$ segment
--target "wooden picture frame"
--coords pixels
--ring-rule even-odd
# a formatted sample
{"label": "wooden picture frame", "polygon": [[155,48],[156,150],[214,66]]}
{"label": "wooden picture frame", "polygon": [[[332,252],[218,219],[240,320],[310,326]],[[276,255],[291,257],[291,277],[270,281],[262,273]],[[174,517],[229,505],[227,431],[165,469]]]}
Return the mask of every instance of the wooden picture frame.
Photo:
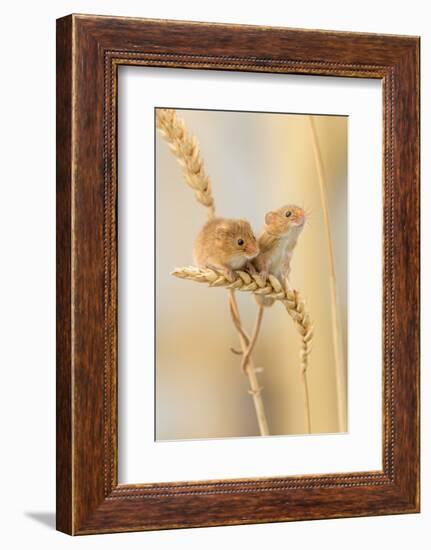
{"label": "wooden picture frame", "polygon": [[[72,535],[111,532],[269,522],[419,512],[419,38],[415,37],[124,18],[72,15],[57,20],[57,529]],[[117,398],[117,252],[116,229],[117,164],[117,67],[127,65],[333,76],[381,79],[383,86],[383,194],[384,198],[383,333],[383,470],[377,471],[268,478],[132,485],[118,485]]]}

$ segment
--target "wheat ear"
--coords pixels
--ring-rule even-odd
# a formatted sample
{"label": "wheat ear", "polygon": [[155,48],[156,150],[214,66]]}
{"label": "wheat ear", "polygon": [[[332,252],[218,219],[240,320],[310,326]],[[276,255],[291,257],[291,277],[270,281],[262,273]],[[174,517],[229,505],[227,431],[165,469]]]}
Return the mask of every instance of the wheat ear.
{"label": "wheat ear", "polygon": [[289,314],[296,323],[296,327],[301,336],[300,367],[300,372],[304,390],[304,402],[307,433],[311,434],[311,416],[309,392],[307,372],[308,370],[308,358],[312,348],[312,341],[314,330],[310,317],[306,310],[305,302],[301,297],[298,291],[290,288],[287,278],[285,282],[286,293],[289,297],[288,301],[281,300],[284,304]]}
{"label": "wheat ear", "polygon": [[177,114],[175,110],[171,109],[156,109],[156,126],[164,138],[168,143],[172,152],[181,166],[186,183],[194,190],[195,196],[198,202],[205,206],[208,210],[208,217],[212,219],[215,215],[215,208],[210,179],[206,173],[199,149],[198,143],[195,137],[188,134],[184,121]]}
{"label": "wheat ear", "polygon": [[[311,415],[307,375],[308,367],[308,358],[311,351],[314,328],[304,302],[297,290],[291,288],[287,280],[283,286],[278,279],[270,274],[265,282],[258,273],[252,274],[239,270],[234,272],[234,278],[231,282],[223,273],[209,268],[205,269],[194,267],[175,268],[171,275],[201,283],[206,283],[212,287],[224,287],[232,291],[250,292],[255,294],[272,298],[281,302],[295,323],[296,328],[301,337],[300,372],[304,388],[304,394],[307,432],[311,434]],[[242,344],[243,354],[247,353],[249,341],[245,349]]]}

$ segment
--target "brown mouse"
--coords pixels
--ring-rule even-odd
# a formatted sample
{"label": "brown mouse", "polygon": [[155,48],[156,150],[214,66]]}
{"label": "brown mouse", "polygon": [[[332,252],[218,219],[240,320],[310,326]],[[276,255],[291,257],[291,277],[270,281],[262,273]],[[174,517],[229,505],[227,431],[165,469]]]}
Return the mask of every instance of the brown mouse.
{"label": "brown mouse", "polygon": [[[283,285],[290,272],[290,264],[294,249],[305,224],[306,218],[305,212],[301,207],[290,204],[269,212],[265,215],[265,226],[259,236],[258,241],[260,252],[253,262],[254,267],[259,271],[262,277],[266,280],[269,273],[276,277]],[[256,296],[258,303],[264,305],[268,306],[273,303],[273,299]]]}
{"label": "brown mouse", "polygon": [[259,254],[259,247],[250,224],[247,220],[239,219],[214,218],[207,222],[203,227],[199,233],[196,240],[193,253],[195,264],[199,267],[208,268],[212,268],[223,271],[229,280],[234,280],[233,271],[243,268],[255,271],[251,261]]}

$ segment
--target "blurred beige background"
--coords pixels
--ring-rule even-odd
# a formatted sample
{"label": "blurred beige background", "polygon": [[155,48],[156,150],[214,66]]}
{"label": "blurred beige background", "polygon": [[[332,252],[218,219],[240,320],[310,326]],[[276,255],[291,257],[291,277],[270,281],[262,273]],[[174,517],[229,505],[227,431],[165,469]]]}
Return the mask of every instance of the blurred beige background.
{"label": "blurred beige background", "polygon": [[[248,392],[248,380],[240,371],[240,358],[231,353],[230,347],[240,347],[229,315],[226,290],[213,288],[169,276],[174,267],[192,265],[192,251],[195,237],[206,219],[206,209],[195,201],[193,193],[183,180],[179,165],[161,136],[156,132],[156,439],[161,440],[255,436],[259,434],[252,400]],[[312,213],[300,238],[292,261],[291,284],[301,291],[315,325],[314,347],[310,357],[308,374],[313,433],[338,432],[336,388],[332,339],[327,246],[309,123],[307,115],[179,110],[190,132],[197,137],[207,172],[211,177],[218,216],[248,218],[257,234],[263,225],[265,212],[288,203],[296,203]],[[257,367],[264,368],[259,377],[271,435],[300,434],[306,431],[304,412],[303,390],[299,369],[300,338],[291,319],[280,304],[276,304],[265,312],[261,333],[253,355]],[[314,116],[326,176],[335,258],[345,369],[347,359],[347,116]],[[236,293],[244,324],[250,332],[257,309],[249,294]]]}

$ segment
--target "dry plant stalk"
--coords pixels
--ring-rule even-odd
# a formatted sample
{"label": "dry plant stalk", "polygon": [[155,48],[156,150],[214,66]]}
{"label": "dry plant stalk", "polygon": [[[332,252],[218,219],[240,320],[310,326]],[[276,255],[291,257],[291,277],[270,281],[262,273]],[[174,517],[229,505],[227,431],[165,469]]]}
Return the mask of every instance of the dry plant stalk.
{"label": "dry plant stalk", "polygon": [[156,126],[168,143],[172,152],[181,166],[186,183],[193,189],[197,200],[208,209],[208,217],[211,218],[215,216],[215,207],[210,180],[209,176],[205,173],[204,164],[201,157],[198,143],[195,137],[188,134],[184,121],[177,115],[175,110],[171,109],[156,109]]}
{"label": "dry plant stalk", "polygon": [[[235,277],[234,281],[229,281],[223,273],[209,268],[205,269],[194,267],[176,268],[171,274],[176,277],[207,284],[212,287],[224,287],[232,291],[236,290],[244,292],[250,292],[255,294],[272,298],[281,302],[295,323],[297,331],[301,334],[301,350],[300,354],[301,376],[304,388],[304,393],[307,431],[311,434],[311,415],[307,375],[308,365],[308,358],[312,348],[312,341],[314,330],[310,317],[306,310],[305,304],[298,291],[291,288],[287,280],[284,287],[275,276],[269,275],[267,281],[263,280],[258,273],[252,274],[239,270],[234,272]],[[242,345],[244,355],[244,346]]]}
{"label": "dry plant stalk", "polygon": [[251,358],[250,346],[251,340],[243,327],[239,312],[234,290],[229,290],[229,307],[231,316],[235,327],[239,335],[243,357],[246,358],[245,361],[244,371],[248,377],[250,387],[249,392],[253,398],[260,434],[261,436],[265,436],[269,435],[269,428],[261,395],[262,389],[260,386],[258,381],[254,364]]}
{"label": "dry plant stalk", "polygon": [[324,220],[329,262],[329,276],[331,303],[332,333],[334,356],[335,375],[337,391],[337,407],[339,426],[339,431],[346,431],[347,427],[346,418],[346,378],[344,366],[341,336],[338,301],[336,277],[332,237],[327,194],[326,181],[318,138],[313,117],[308,116],[309,121],[316,167]]}

